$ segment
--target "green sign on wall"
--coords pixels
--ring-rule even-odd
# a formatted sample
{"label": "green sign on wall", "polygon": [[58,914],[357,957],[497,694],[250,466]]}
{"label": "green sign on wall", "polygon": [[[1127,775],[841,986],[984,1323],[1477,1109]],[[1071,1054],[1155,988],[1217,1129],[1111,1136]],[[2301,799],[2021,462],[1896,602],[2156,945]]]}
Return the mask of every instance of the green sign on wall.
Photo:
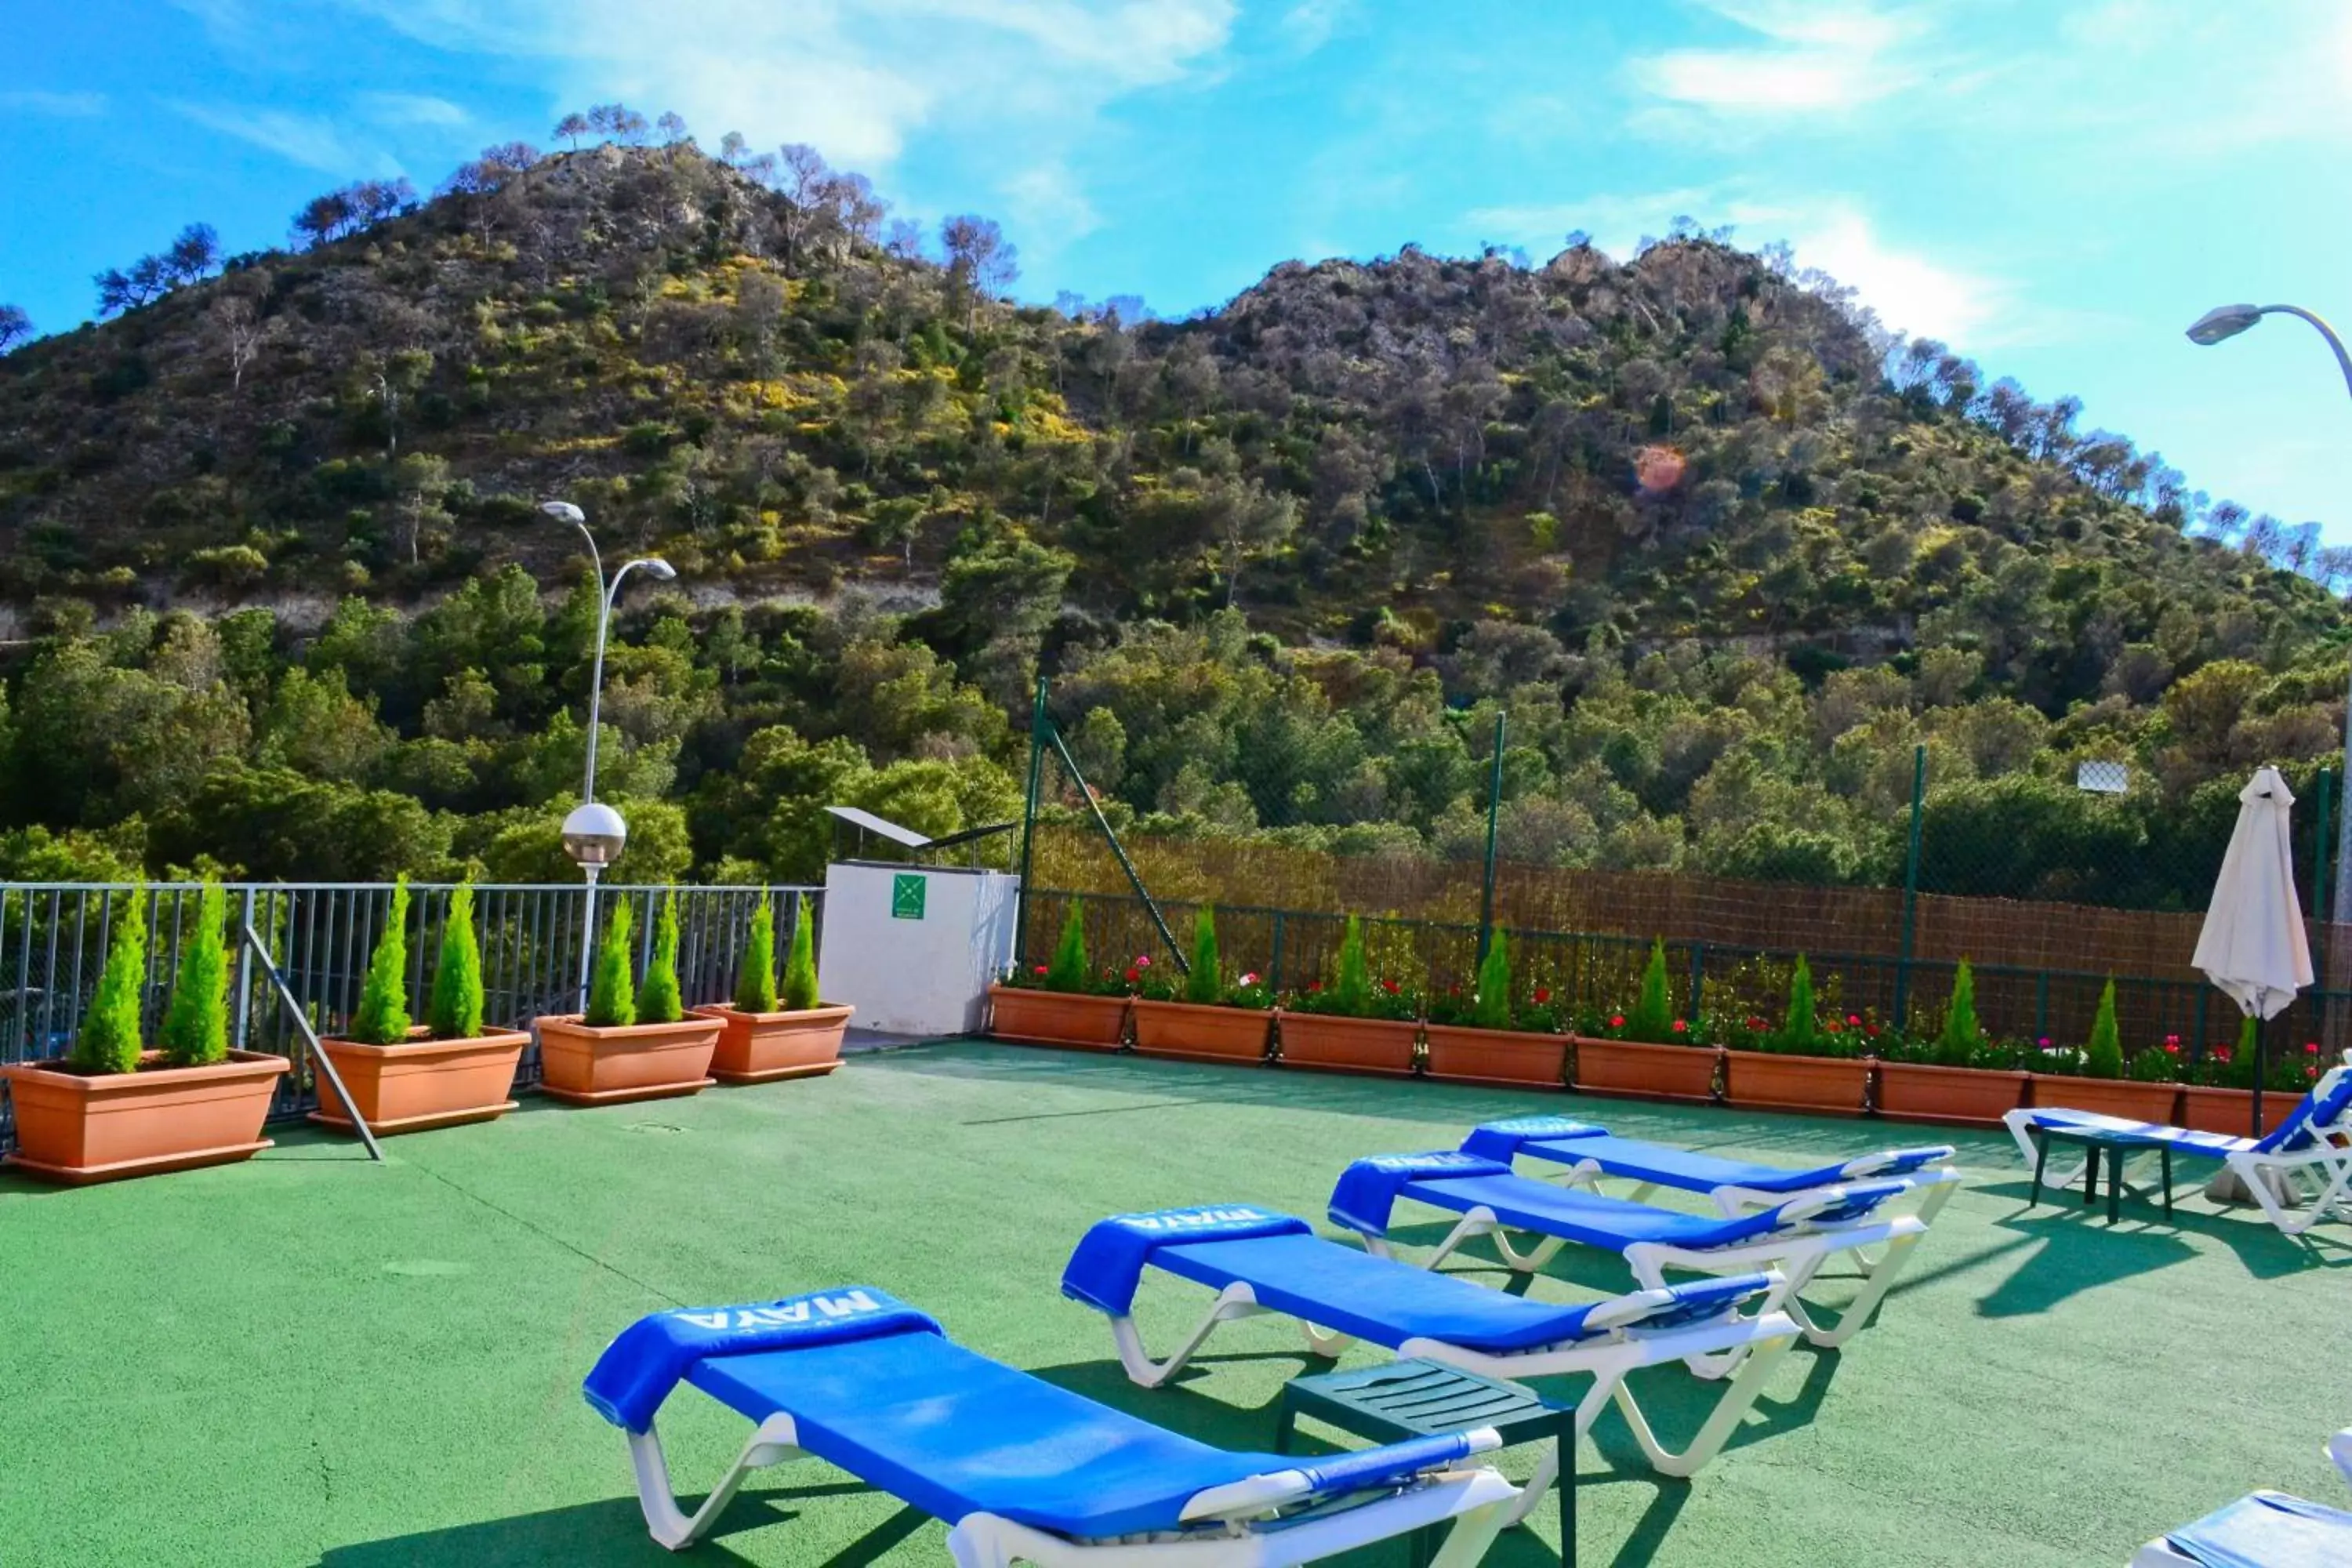
{"label": "green sign on wall", "polygon": [[898,874],[894,877],[891,903],[892,919],[919,921],[925,918],[928,879],[920,874]]}

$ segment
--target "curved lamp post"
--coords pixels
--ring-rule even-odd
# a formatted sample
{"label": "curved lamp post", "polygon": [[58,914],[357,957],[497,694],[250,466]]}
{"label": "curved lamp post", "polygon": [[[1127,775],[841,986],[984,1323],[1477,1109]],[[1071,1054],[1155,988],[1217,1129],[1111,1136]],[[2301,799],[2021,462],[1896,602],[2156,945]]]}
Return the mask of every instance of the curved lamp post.
{"label": "curved lamp post", "polygon": [[[2348,393],[2352,391],[2352,353],[2330,324],[2314,312],[2291,304],[2231,304],[2211,309],[2187,330],[2188,339],[2200,346],[2212,346],[2244,332],[2270,314],[2292,315],[2310,324],[2326,340],[2345,376]],[[2352,686],[2347,686],[2347,710],[2344,764],[2338,790],[2339,831],[2331,920],[2341,927],[2352,921],[2352,811],[2347,811],[2348,790],[2352,790]]]}
{"label": "curved lamp post", "polygon": [[640,567],[658,581],[673,580],[676,570],[659,557],[635,558],[625,563],[607,582],[603,572],[600,555],[581,508],[568,501],[551,500],[541,503],[542,513],[577,527],[589,550],[599,590],[600,599],[588,712],[583,785],[581,804],[567,815],[561,830],[564,853],[583,868],[586,881],[580,977],[581,1006],[585,1009],[594,946],[594,897],[599,872],[619,857],[626,842],[626,824],[616,810],[594,798],[602,676],[610,619],[623,583],[630,572]]}

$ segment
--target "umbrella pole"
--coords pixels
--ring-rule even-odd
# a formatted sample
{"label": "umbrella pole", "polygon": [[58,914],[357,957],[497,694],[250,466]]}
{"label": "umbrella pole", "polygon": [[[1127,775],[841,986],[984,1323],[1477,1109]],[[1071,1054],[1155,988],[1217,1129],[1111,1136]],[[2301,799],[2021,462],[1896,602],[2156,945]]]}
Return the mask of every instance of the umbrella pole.
{"label": "umbrella pole", "polygon": [[2255,1023],[2255,1050],[2254,1071],[2252,1092],[2252,1135],[2259,1140],[2263,1133],[2263,1086],[2266,1074],[2268,1020],[2257,1017]]}

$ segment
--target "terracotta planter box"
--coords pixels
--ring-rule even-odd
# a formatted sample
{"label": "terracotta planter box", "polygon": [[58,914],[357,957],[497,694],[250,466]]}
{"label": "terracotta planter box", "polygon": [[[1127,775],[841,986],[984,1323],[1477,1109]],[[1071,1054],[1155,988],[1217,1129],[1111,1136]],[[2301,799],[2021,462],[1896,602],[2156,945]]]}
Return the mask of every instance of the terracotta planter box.
{"label": "terracotta planter box", "polygon": [[575,1016],[542,1016],[537,1022],[541,1050],[542,1090],[559,1100],[576,1104],[616,1103],[698,1093],[716,1081],[708,1075],[720,1026],[715,1019],[689,1016],[677,1022],[602,1027],[586,1026]]}
{"label": "terracotta planter box", "polygon": [[2176,1124],[2175,1111],[2181,1086],[2120,1079],[2090,1079],[2060,1075],[2032,1074],[2032,1104],[2038,1108],[2065,1108],[2158,1124]]}
{"label": "terracotta planter box", "polygon": [[1116,1050],[1123,1038],[1129,998],[1058,992],[992,984],[990,1033],[993,1038],[1101,1050]]}
{"label": "terracotta planter box", "polygon": [[1717,1047],[1600,1039],[1576,1036],[1572,1085],[1577,1090],[1608,1096],[1712,1102],[1717,1067],[1725,1053]]}
{"label": "terracotta planter box", "polygon": [[[2217,1087],[2182,1086],[2182,1127],[2232,1136],[2260,1136],[2253,1124],[2251,1090]],[[2263,1133],[2281,1124],[2305,1097],[2295,1090],[2265,1089],[2263,1099]]]}
{"label": "terracotta planter box", "polygon": [[1139,999],[1133,1005],[1136,1051],[1142,1054],[1202,1059],[1260,1061],[1267,1055],[1270,1043],[1273,1016],[1270,1010]]}
{"label": "terracotta planter box", "polygon": [[1374,1019],[1307,1014],[1277,1009],[1281,1035],[1280,1060],[1286,1065],[1322,1070],[1342,1070],[1393,1075],[1410,1075],[1420,1024],[1411,1020]]}
{"label": "terracotta planter box", "polygon": [[272,1143],[259,1135],[280,1076],[290,1069],[286,1058],[236,1050],[224,1063],[193,1068],[161,1067],[162,1053],[148,1053],[137,1073],[86,1076],[62,1069],[62,1063],[26,1063],[0,1067],[12,1095],[18,1147],[5,1163],[41,1179],[79,1184],[245,1160]]}
{"label": "terracotta planter box", "polygon": [[1562,1087],[1567,1078],[1568,1039],[1566,1036],[1432,1024],[1426,1026],[1427,1054],[1425,1071],[1432,1078],[1502,1086]]}
{"label": "terracotta planter box", "polygon": [[1749,1051],[1730,1051],[1726,1056],[1726,1102],[1745,1109],[1791,1110],[1859,1116],[1865,1110],[1873,1060]]}
{"label": "terracotta planter box", "polygon": [[[524,1032],[500,1031],[458,1040],[435,1040],[420,1027],[404,1044],[379,1046],[326,1037],[319,1043],[373,1134],[389,1134],[496,1119],[516,1107],[511,1092],[520,1056],[531,1038]],[[310,1120],[340,1131],[352,1131],[354,1124],[322,1073],[317,1085],[320,1104]]]}
{"label": "terracotta planter box", "polygon": [[1879,1062],[1877,1108],[1881,1115],[1895,1120],[1974,1126],[2000,1126],[2004,1113],[2024,1105],[2029,1074],[2021,1070],[1989,1070],[1921,1063]]}
{"label": "terracotta planter box", "polygon": [[829,1073],[839,1068],[841,1047],[854,1007],[822,1004],[815,1008],[760,1013],[743,1013],[730,1005],[716,1005],[688,1009],[692,1016],[719,1021],[720,1027],[709,1071],[719,1082],[733,1085],[753,1084]]}

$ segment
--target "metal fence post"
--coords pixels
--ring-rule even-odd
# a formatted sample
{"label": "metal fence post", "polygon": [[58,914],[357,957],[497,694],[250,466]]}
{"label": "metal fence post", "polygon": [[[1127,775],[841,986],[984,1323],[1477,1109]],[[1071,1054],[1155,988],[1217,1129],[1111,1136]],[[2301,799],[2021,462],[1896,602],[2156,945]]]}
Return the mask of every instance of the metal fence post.
{"label": "metal fence post", "polygon": [[1482,965],[1491,944],[1494,919],[1493,910],[1496,874],[1498,816],[1503,779],[1507,713],[1498,710],[1496,717],[1490,773],[1490,791],[1486,838],[1481,916],[1475,957]]}
{"label": "metal fence post", "polygon": [[1895,1026],[1899,1030],[1906,1027],[1923,830],[1924,799],[1927,768],[1927,752],[1923,743],[1915,747],[1915,763],[1908,833],[1905,884],[1893,1011]]}
{"label": "metal fence post", "polygon": [[[252,979],[250,946],[241,941],[238,945],[233,1034],[234,1049],[241,1051],[248,1048]],[[249,884],[241,889],[239,921],[241,930],[248,931],[254,928],[255,889]]]}
{"label": "metal fence post", "polygon": [[1685,1016],[1695,1029],[1701,1016],[1704,983],[1704,960],[1706,943],[1701,942],[1693,943],[1690,955],[1689,976],[1689,1001]]}
{"label": "metal fence post", "polygon": [[1016,960],[1025,960],[1028,951],[1026,939],[1031,904],[1030,890],[1034,829],[1040,802],[1045,738],[1047,717],[1048,681],[1042,674],[1035,683],[1030,733],[1030,754],[1020,848],[1020,868],[1016,897]]}

